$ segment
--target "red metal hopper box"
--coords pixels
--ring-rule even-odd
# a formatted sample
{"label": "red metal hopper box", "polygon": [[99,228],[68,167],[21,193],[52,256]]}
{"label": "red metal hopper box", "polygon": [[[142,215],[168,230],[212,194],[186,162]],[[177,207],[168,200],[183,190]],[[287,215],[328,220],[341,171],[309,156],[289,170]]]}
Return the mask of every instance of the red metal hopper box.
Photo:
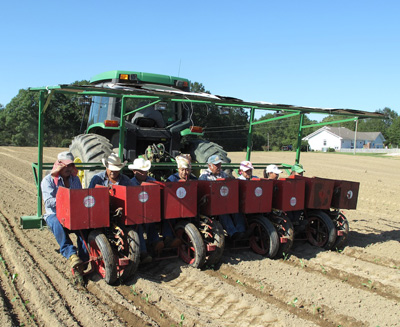
{"label": "red metal hopper box", "polygon": [[329,209],[331,206],[332,197],[334,188],[335,181],[333,180],[314,177],[311,178],[307,177],[295,176],[296,179],[305,179],[305,208],[316,209]]}
{"label": "red metal hopper box", "polygon": [[159,182],[157,183],[161,186],[163,203],[162,208],[162,218],[167,219],[193,217],[197,216],[197,181],[180,181],[178,182],[169,182],[163,183]]}
{"label": "red metal hopper box", "polygon": [[274,181],[274,190],[272,207],[284,211],[295,211],[304,209],[305,197],[305,183],[304,179],[280,179]]}
{"label": "red metal hopper box", "polygon": [[357,205],[358,196],[359,190],[359,182],[346,181],[340,180],[335,181],[333,194],[331,206],[334,208],[343,209],[356,209]]}
{"label": "red metal hopper box", "polygon": [[108,227],[110,226],[109,208],[109,193],[107,188],[77,189],[71,189],[63,187],[59,187],[56,197],[56,203],[57,217],[62,226],[70,230],[79,230],[84,229]]}
{"label": "red metal hopper box", "polygon": [[111,205],[113,209],[120,207],[123,207],[123,224],[129,225],[158,222],[161,220],[160,198],[160,186],[156,184],[143,182],[140,186],[129,186],[113,185],[111,191]]}
{"label": "red metal hopper box", "polygon": [[198,196],[199,212],[202,214],[211,216],[216,215],[236,213],[239,211],[239,181],[234,179],[219,179],[215,181],[198,181]]}
{"label": "red metal hopper box", "polygon": [[255,179],[251,180],[239,180],[239,208],[241,213],[245,213],[249,214],[254,213],[263,213],[270,212],[272,207],[273,187],[274,184],[272,180],[264,179]]}

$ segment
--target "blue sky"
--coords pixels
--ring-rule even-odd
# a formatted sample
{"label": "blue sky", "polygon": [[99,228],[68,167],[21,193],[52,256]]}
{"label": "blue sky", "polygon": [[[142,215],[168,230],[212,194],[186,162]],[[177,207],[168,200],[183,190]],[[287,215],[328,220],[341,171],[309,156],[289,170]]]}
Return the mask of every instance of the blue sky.
{"label": "blue sky", "polygon": [[388,107],[400,113],[399,79],[400,75],[400,1],[247,1],[169,1],[102,1],[49,1],[3,1],[0,5],[1,20],[0,39],[0,104],[5,106],[22,88],[69,83],[85,79],[104,71],[120,69],[181,76],[201,83],[214,94],[234,96],[245,100],[331,108],[349,108],[371,111]]}

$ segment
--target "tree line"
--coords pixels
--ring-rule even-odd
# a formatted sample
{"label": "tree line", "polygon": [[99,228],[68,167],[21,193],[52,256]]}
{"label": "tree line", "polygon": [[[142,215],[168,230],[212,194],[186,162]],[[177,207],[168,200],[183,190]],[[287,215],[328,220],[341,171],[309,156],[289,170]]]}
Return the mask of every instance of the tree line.
{"label": "tree line", "polygon": [[[227,151],[241,151],[246,149],[249,124],[249,111],[242,108],[224,108],[213,105],[192,104],[193,112],[192,118],[194,125],[203,127],[205,133],[202,138],[218,143]],[[0,145],[27,146],[36,146],[38,141],[38,121],[39,93],[22,89],[5,107],[0,104]],[[43,115],[43,142],[44,146],[61,147],[67,147],[74,136],[84,132],[87,122],[88,113],[85,107],[78,104],[77,95],[60,94],[56,93]],[[295,116],[288,118],[274,120],[264,124],[253,125],[253,133],[252,150],[275,150],[295,148],[297,141],[299,117]],[[396,146],[400,145],[400,118],[397,113],[389,108],[376,110],[384,114],[385,119],[359,119],[357,131],[376,132],[382,132],[387,144]],[[209,93],[201,83],[196,82],[192,84],[192,91]],[[283,114],[279,112],[269,112],[256,120],[266,120]],[[356,122],[345,122],[331,126],[342,126],[354,131]],[[321,122],[345,119],[349,117],[337,116],[326,116]],[[304,130],[304,137],[321,127],[314,127]],[[317,122],[304,116],[304,125],[312,124]],[[77,81],[72,85],[89,85],[87,80]],[[302,142],[303,150],[307,147],[307,143]]]}

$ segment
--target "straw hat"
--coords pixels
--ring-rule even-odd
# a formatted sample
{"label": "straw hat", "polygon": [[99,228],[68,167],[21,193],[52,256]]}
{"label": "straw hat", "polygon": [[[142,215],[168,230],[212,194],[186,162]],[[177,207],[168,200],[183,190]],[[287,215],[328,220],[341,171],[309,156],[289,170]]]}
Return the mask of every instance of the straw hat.
{"label": "straw hat", "polygon": [[112,171],[120,171],[126,164],[126,160],[125,162],[121,162],[121,160],[117,154],[113,153],[112,152],[108,158],[103,158],[102,161],[103,165],[108,169]]}
{"label": "straw hat", "polygon": [[131,170],[135,170],[148,171],[151,167],[151,162],[142,158],[138,158],[133,161],[133,164],[131,164],[127,167]]}
{"label": "straw hat", "polygon": [[178,155],[180,156],[176,156],[175,158],[177,165],[178,169],[182,168],[185,169],[190,169],[191,167],[191,159],[190,155]]}

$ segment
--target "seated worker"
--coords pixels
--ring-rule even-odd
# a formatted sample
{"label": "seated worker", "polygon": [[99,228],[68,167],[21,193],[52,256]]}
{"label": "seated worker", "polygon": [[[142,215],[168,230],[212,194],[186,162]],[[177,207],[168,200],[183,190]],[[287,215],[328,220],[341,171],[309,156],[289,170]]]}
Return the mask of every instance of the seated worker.
{"label": "seated worker", "polygon": [[[233,217],[229,214],[222,214],[224,215],[219,215],[219,219],[224,228],[232,240],[239,240],[245,237],[245,229],[246,231],[245,222],[243,215],[233,215]],[[230,178],[225,172],[221,171],[221,165],[222,161],[218,155],[212,155],[207,159],[208,168],[199,178],[199,180],[215,181],[219,178]]]}
{"label": "seated worker", "polygon": [[[140,260],[141,263],[150,263],[153,259],[148,252],[146,242],[143,235],[145,228],[147,236],[147,240],[153,247],[155,252],[160,252],[164,247],[164,243],[160,238],[157,231],[154,223],[149,223],[147,224],[141,225],[138,226],[138,230],[140,242],[140,253],[141,251]],[[157,181],[152,177],[147,175],[151,167],[151,162],[142,158],[138,158],[134,160],[133,164],[131,164],[127,167],[133,172],[134,176],[131,180],[132,186],[140,186],[144,182],[148,182]]]}
{"label": "seated worker", "polygon": [[176,182],[180,180],[198,180],[195,176],[191,174],[191,159],[190,155],[186,154],[182,154],[174,158],[175,159],[177,164],[178,172],[177,172],[173,174],[168,177],[167,182]]}
{"label": "seated worker", "polygon": [[208,168],[200,175],[199,180],[203,180],[214,181],[219,178],[232,178],[223,171],[221,169],[221,165],[222,161],[218,155],[212,155],[207,159]]}
{"label": "seated worker", "polygon": [[303,165],[299,164],[295,164],[291,167],[291,171],[290,176],[303,176],[303,173],[306,171],[303,169]]}
{"label": "seated worker", "polygon": [[[158,255],[164,247],[176,247],[180,245],[180,239],[174,239],[172,230],[169,224],[164,220],[162,225],[163,231],[164,241],[161,240],[156,227],[155,223],[151,223],[145,224],[146,233],[148,242],[153,248]],[[148,175],[149,171],[151,167],[151,162],[142,158],[136,158],[133,163],[127,167],[134,172],[134,176],[131,180],[134,186],[138,186],[145,182],[151,182],[156,181],[156,179]],[[140,238],[141,256],[141,262],[143,263],[152,262],[152,257],[148,254],[147,249],[146,242],[144,241],[144,237],[139,234]]]}
{"label": "seated worker", "polygon": [[74,159],[73,154],[67,151],[59,153],[51,171],[41,182],[41,187],[45,209],[44,218],[48,227],[53,233],[60,248],[60,252],[64,257],[68,259],[71,268],[78,274],[84,272],[77,266],[89,260],[89,256],[80,233],[76,232],[77,238],[77,249],[73,244],[68,234],[59,221],[56,215],[56,196],[58,189],[60,186],[72,189],[81,189],[82,187],[79,179],[77,176],[77,170],[74,164]]}
{"label": "seated worker", "polygon": [[255,176],[252,175],[254,167],[250,161],[242,161],[240,164],[239,173],[240,177],[239,175],[238,179],[243,180],[250,180],[253,178],[257,178],[259,177]]}
{"label": "seated worker", "polygon": [[279,179],[279,175],[282,173],[281,169],[280,171],[276,165],[268,165],[265,170],[264,174],[264,178],[270,179],[273,180],[277,180]]}
{"label": "seated worker", "polygon": [[102,162],[106,169],[106,170],[99,173],[93,176],[89,185],[89,188],[93,188],[97,185],[109,186],[114,185],[119,185],[128,186],[132,185],[131,181],[127,176],[120,173],[121,169],[126,165],[126,162],[122,162],[118,155],[112,152],[108,158],[103,158]]}
{"label": "seated worker", "polygon": [[133,164],[129,165],[128,168],[133,171],[134,176],[131,180],[134,186],[139,186],[143,182],[149,182],[156,181],[156,179],[150,176],[148,176],[148,173],[151,167],[151,162],[142,158],[138,158],[134,160]]}

